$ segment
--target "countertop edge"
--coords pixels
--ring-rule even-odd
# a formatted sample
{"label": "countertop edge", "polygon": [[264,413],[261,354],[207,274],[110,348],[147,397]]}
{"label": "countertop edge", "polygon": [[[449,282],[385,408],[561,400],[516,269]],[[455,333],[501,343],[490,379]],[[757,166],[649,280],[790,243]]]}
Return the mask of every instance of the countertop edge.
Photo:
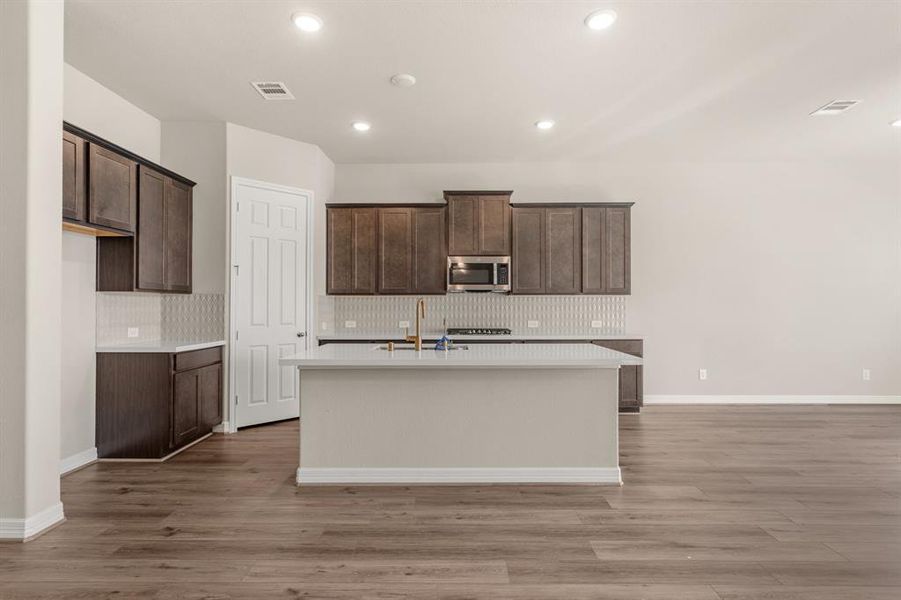
{"label": "countertop edge", "polygon": [[123,344],[99,346],[95,347],[95,353],[178,353],[223,346],[226,344],[225,340],[213,340],[215,341],[195,342],[162,342],[158,344]]}

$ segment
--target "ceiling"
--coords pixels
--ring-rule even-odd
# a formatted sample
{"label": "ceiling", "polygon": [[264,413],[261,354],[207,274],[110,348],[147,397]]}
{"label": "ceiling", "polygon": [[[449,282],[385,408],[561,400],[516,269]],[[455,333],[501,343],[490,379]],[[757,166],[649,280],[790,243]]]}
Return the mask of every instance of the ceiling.
{"label": "ceiling", "polygon": [[[385,162],[476,162],[592,160],[710,160],[901,159],[901,130],[888,124],[901,116],[901,1],[617,1],[260,1],[66,0],[65,61],[162,120],[225,120],[319,145],[336,163]],[[262,100],[249,81],[283,80],[298,99],[280,102]],[[607,31],[592,31],[582,24],[587,13],[600,8],[614,8],[620,19]],[[842,116],[811,117],[807,114],[830,101],[847,99],[863,101]],[[315,12],[325,23],[316,34],[301,33],[290,19],[295,11]],[[415,74],[419,83],[404,90],[391,85],[388,78],[399,71]],[[372,129],[364,135],[351,129],[352,120],[371,121]],[[532,124],[543,118],[555,119],[556,128],[539,132]]]}

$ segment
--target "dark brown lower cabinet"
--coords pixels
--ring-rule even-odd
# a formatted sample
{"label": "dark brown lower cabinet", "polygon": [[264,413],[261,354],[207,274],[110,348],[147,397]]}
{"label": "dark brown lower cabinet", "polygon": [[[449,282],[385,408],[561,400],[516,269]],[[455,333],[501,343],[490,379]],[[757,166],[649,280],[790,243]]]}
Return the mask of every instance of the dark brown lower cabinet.
{"label": "dark brown lower cabinet", "polygon": [[160,459],[207,434],[222,420],[222,364],[221,347],[174,354],[168,353],[97,353],[97,368],[96,444],[99,458],[133,458]]}
{"label": "dark brown lower cabinet", "polygon": [[[643,404],[643,366],[621,366],[620,371],[620,412],[639,412]],[[643,341],[639,339],[633,340],[594,340],[594,344],[617,351],[643,358]]]}

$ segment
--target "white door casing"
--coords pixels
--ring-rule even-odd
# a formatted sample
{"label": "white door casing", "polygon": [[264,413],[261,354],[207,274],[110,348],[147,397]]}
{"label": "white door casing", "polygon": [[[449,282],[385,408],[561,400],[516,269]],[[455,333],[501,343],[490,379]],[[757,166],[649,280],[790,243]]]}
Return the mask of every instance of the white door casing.
{"label": "white door casing", "polygon": [[300,416],[295,369],[278,366],[278,358],[306,349],[309,343],[308,324],[312,322],[312,233],[310,228],[313,196],[309,191],[236,177],[231,177],[231,219],[230,356],[230,401],[232,429]]}

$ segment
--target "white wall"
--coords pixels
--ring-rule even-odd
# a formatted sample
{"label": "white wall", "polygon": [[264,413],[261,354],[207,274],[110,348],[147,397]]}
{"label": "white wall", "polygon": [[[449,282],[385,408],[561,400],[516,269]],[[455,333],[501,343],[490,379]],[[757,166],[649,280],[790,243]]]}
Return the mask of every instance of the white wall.
{"label": "white wall", "polygon": [[71,123],[156,163],[160,163],[161,149],[161,122],[156,118],[70,65],[66,64],[64,75],[64,119]]}
{"label": "white wall", "polygon": [[[439,202],[443,189],[513,189],[515,202],[593,201],[634,201],[632,224],[632,293],[628,307],[628,329],[646,338],[645,395],[901,395],[901,191],[899,161],[880,163],[764,163],[616,164],[612,163],[337,165],[334,197],[336,202]],[[698,368],[708,368],[708,381],[698,381]],[[862,381],[862,368],[871,368],[872,381]]]}
{"label": "white wall", "polygon": [[63,112],[63,1],[52,2],[31,0],[26,2],[0,2],[0,171],[0,291],[0,481],[0,538],[27,539],[63,519],[58,472],[60,449],[60,345],[61,249],[60,200],[62,192],[62,154],[60,128]]}
{"label": "white wall", "polygon": [[[62,252],[62,354],[61,437],[60,454],[62,460],[92,460],[95,456],[95,398],[96,376],[95,353],[96,316],[95,297],[96,267],[96,243],[94,237],[63,231]],[[76,464],[67,461],[61,469],[67,470]]]}
{"label": "white wall", "polygon": [[[60,459],[65,470],[91,459],[95,444],[95,423],[96,243],[94,237],[64,233],[62,249],[63,270],[62,277],[63,315],[62,324],[62,378]],[[160,121],[69,65],[64,66],[63,119],[155,162],[160,160]]]}

